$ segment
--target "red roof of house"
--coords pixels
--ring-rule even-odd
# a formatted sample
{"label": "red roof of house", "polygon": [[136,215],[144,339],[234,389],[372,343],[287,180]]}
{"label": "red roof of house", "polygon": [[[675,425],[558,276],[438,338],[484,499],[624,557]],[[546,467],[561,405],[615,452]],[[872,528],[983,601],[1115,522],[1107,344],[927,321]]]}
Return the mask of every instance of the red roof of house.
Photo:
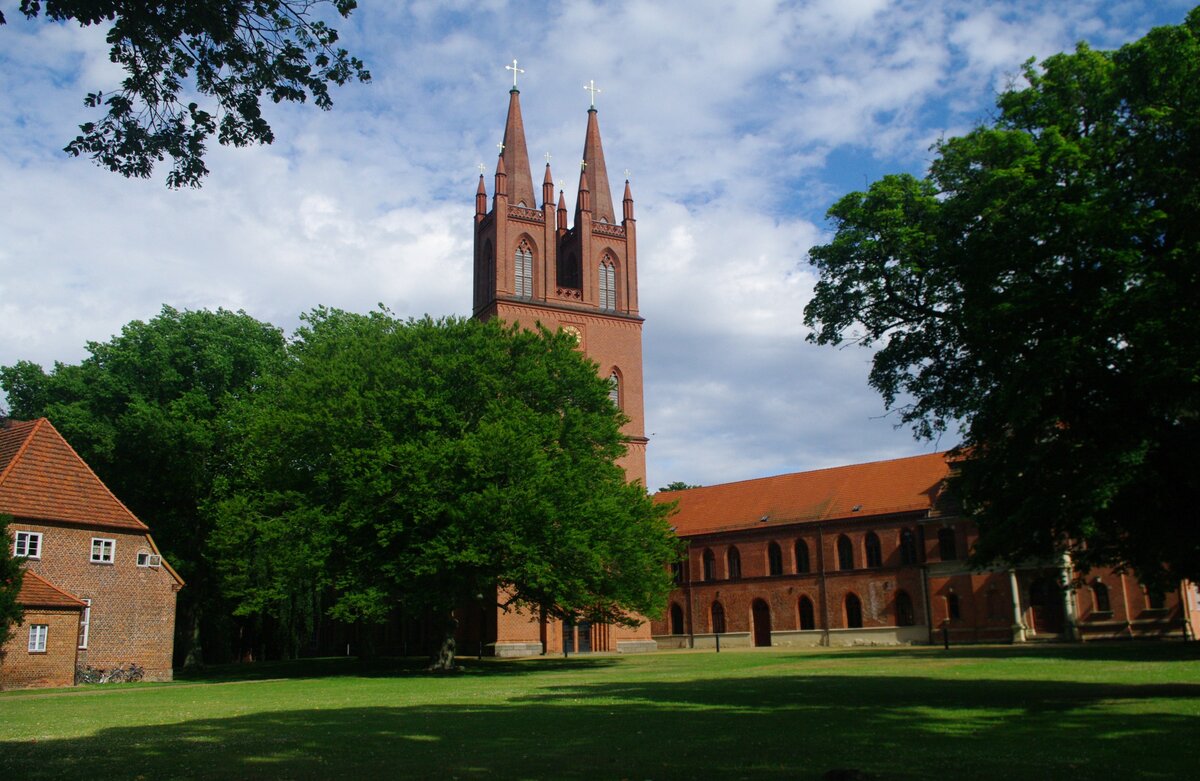
{"label": "red roof of house", "polygon": [[86,606],[82,600],[58,588],[31,571],[25,569],[17,599],[18,604],[27,607],[74,607],[81,608]]}
{"label": "red roof of house", "polygon": [[149,528],[118,500],[46,418],[28,422],[10,421],[0,426],[0,512],[20,518],[64,521],[145,531]]}
{"label": "red roof of house", "polygon": [[785,523],[826,521],[932,510],[949,470],[946,452],[804,472],[655,494],[655,502],[678,502],[678,512],[668,520],[680,536],[763,527]]}

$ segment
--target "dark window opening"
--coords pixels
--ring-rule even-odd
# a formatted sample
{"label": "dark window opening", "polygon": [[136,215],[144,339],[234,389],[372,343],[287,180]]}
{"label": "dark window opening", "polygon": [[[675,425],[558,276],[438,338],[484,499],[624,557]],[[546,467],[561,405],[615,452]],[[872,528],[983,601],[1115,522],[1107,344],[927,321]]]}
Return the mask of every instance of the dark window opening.
{"label": "dark window opening", "polygon": [[865,548],[867,566],[875,568],[882,566],[882,555],[881,544],[878,536],[873,532],[868,532],[865,538],[864,546]]}
{"label": "dark window opening", "polygon": [[565,255],[560,255],[557,262],[557,283],[559,287],[579,290],[582,286],[582,279],[581,266],[578,258],[573,252]]}
{"label": "dark window opening", "polygon": [[915,623],[915,616],[913,604],[911,597],[904,590],[896,591],[895,602],[896,620],[897,626],[913,626]]}
{"label": "dark window opening", "polygon": [[853,546],[849,538],[843,534],[837,539],[837,549],[839,565],[839,569],[846,570],[854,569],[854,555]]}
{"label": "dark window opening", "polygon": [[951,527],[944,527],[938,530],[938,537],[939,555],[942,561],[947,561],[956,560],[958,555],[955,530]]}
{"label": "dark window opening", "polygon": [[729,580],[736,580],[742,577],[740,554],[736,547],[730,547],[727,553],[727,571]]}
{"label": "dark window opening", "polygon": [[1101,612],[1111,612],[1111,608],[1108,590],[1103,583],[1097,581],[1092,584],[1092,590],[1095,602],[1095,610]]}
{"label": "dark window opening", "polygon": [[913,533],[910,529],[906,528],[900,532],[900,543],[901,563],[905,565],[914,565],[918,563],[917,545],[915,537]]}
{"label": "dark window opening", "polygon": [[725,633],[726,629],[724,609],[720,602],[713,602],[711,609],[711,617],[712,633],[719,634]]}
{"label": "dark window opening", "polygon": [[674,585],[679,586],[683,584],[684,580],[684,562],[672,562],[671,569],[672,567],[672,577]]}
{"label": "dark window opening", "polygon": [[783,562],[782,551],[779,545],[775,542],[771,542],[768,547],[768,571],[770,576],[778,576],[783,574]]}
{"label": "dark window opening", "polygon": [[703,577],[704,581],[712,581],[716,579],[715,570],[715,556],[711,550],[706,549],[703,554]]}
{"label": "dark window opening", "polygon": [[810,572],[810,564],[809,549],[807,543],[803,540],[797,540],[795,544],[796,571],[799,575]]}
{"label": "dark window opening", "polygon": [[958,620],[961,618],[960,603],[959,596],[955,593],[951,593],[946,596],[947,613],[950,620]]}
{"label": "dark window opening", "polygon": [[679,604],[672,603],[670,611],[671,634],[676,635],[681,635],[685,633],[684,624],[684,615],[683,610]]}
{"label": "dark window opening", "polygon": [[855,594],[851,593],[846,595],[845,600],[845,615],[847,628],[859,628],[863,627],[861,602]]}
{"label": "dark window opening", "polygon": [[800,630],[811,630],[815,629],[815,622],[814,607],[812,601],[806,596],[802,596],[799,601],[799,608]]}

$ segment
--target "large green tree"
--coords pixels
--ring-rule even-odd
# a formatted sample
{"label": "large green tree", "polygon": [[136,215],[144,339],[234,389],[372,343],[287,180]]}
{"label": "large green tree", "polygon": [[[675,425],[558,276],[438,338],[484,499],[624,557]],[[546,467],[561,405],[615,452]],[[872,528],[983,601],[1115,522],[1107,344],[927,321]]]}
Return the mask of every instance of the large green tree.
{"label": "large green tree", "polygon": [[207,142],[214,133],[221,144],[239,146],[273,142],[273,131],[261,112],[264,93],[275,103],[312,101],[323,110],[333,106],[328,86],[371,79],[363,63],[338,46],[338,33],[320,18],[326,8],[346,18],[357,5],[356,0],[167,0],[137,3],[113,0],[22,0],[19,11],[30,20],[42,16],[57,22],[73,21],[83,26],[108,24],[109,59],[127,73],[118,89],[87,94],[85,106],[104,112],[100,120],[86,122],[65,150],[75,156],[87,155],[100,165],[128,177],[150,177],[155,164],[169,155],[173,166],[166,180],[170,187],[197,186],[208,172],[204,159]]}
{"label": "large green tree", "polygon": [[10,636],[13,627],[22,621],[22,611],[17,599],[23,575],[22,560],[13,556],[13,543],[8,530],[9,516],[0,515],[0,650],[4,646]]}
{"label": "large green tree", "polygon": [[628,622],[662,612],[671,582],[665,565],[675,556],[676,543],[661,508],[613,462],[625,449],[620,428],[625,418],[609,400],[609,387],[568,336],[462,319],[399,321],[385,311],[362,315],[320,309],[307,317],[293,344],[290,365],[242,409],[237,427],[246,433],[237,460],[246,470],[228,484],[213,542],[226,587],[244,613],[293,611],[297,594],[326,589],[332,592],[331,615],[349,621],[382,622],[400,605],[410,615],[428,612],[443,623],[445,640],[435,664],[453,665],[453,610],[463,606],[519,608],[556,617]]}
{"label": "large green tree", "polygon": [[227,608],[220,601],[204,549],[212,523],[201,509],[211,497],[214,481],[232,467],[227,454],[231,442],[239,435],[224,424],[221,416],[232,403],[252,393],[283,359],[284,341],[281,331],[240,311],[181,311],[165,306],[156,318],[128,323],[110,342],[88,344],[89,357],[75,365],[57,363],[49,374],[30,361],[0,368],[0,385],[7,395],[13,417],[22,419],[46,416],[125,504],[149,525],[164,554],[188,583],[179,596],[176,645],[177,661],[199,663],[203,646],[211,643],[213,660],[226,656],[222,649],[228,642]]}
{"label": "large green tree", "polygon": [[1152,585],[1200,577],[1200,527],[1192,522],[1200,477],[1191,465],[1200,436],[1200,20],[1198,8],[1179,26],[1161,27],[1115,52],[1095,51],[1085,45],[1024,68],[1025,83],[1000,94],[995,123],[938,144],[928,177],[889,176],[836,202],[829,214],[837,230],[831,242],[810,251],[821,278],[804,314],[814,342],[833,345],[849,340],[877,348],[869,381],[922,437],[960,426],[965,459],[953,486],[981,528],[977,561],[1016,560],[1070,553],[1080,565],[1127,564]]}

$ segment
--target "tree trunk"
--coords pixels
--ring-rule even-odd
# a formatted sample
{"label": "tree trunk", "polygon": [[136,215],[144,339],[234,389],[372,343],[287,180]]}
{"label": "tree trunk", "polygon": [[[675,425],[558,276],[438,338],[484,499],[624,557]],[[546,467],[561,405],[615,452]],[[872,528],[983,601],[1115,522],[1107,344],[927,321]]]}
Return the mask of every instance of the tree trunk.
{"label": "tree trunk", "polygon": [[457,669],[455,665],[456,643],[455,635],[458,623],[457,619],[451,614],[447,614],[443,624],[443,634],[441,643],[435,653],[431,655],[429,671],[446,672]]}

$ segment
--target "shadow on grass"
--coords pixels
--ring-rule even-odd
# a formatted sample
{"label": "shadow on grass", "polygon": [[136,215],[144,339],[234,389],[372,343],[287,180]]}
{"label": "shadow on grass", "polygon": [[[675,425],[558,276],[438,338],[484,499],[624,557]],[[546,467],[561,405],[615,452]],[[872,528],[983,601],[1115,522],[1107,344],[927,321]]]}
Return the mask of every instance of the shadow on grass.
{"label": "shadow on grass", "polygon": [[311,708],[186,721],[154,727],[109,727],[82,738],[0,744],[0,777],[29,779],[184,778],[207,779],[246,778],[643,778],[816,779],[833,767],[858,767],[882,779],[968,778],[996,780],[1091,777],[1185,778],[1194,772],[1194,756],[1180,745],[1200,730],[1200,684],[1127,685],[1030,681],[959,680],[913,677],[808,676],[801,673],[766,677],[668,682],[601,682],[545,687],[513,702],[323,709],[315,702]]}
{"label": "shadow on grass", "polygon": [[[382,657],[365,659],[354,657],[327,657],[323,658],[216,665],[176,671],[174,677],[177,682],[204,683],[218,683],[262,680],[348,677],[369,677],[438,676],[446,673],[432,673],[427,670],[428,660],[423,657]],[[541,657],[530,659],[506,659],[459,657],[457,662],[463,671],[475,675],[516,675],[557,670],[581,670],[612,666],[619,663],[619,656],[575,656],[570,658],[554,657]]]}

